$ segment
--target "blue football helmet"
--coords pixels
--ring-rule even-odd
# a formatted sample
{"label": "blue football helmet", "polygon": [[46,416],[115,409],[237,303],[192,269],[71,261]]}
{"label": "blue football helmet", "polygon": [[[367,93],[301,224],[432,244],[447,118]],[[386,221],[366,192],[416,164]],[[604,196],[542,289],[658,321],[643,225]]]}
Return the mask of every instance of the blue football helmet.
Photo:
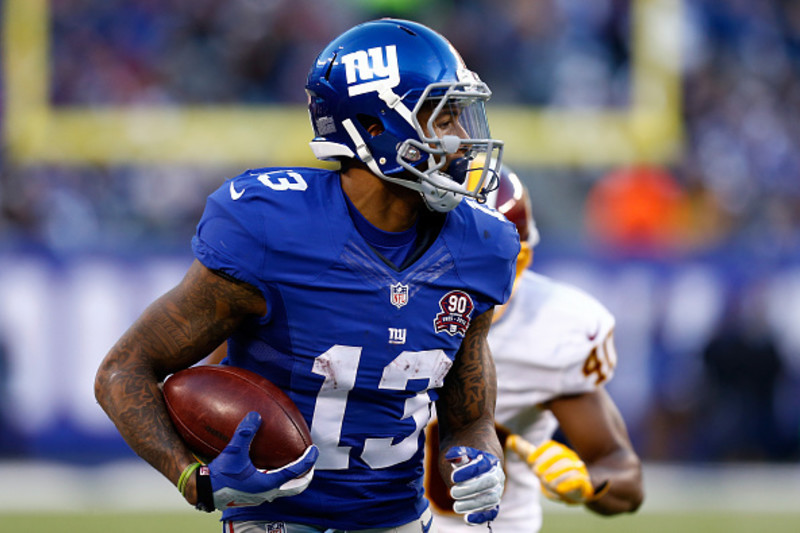
{"label": "blue football helmet", "polygon": [[[429,208],[442,212],[450,211],[466,196],[485,203],[487,193],[497,186],[497,171],[501,162],[503,142],[491,138],[484,105],[492,93],[475,73],[467,69],[460,55],[444,37],[421,24],[398,19],[382,19],[358,25],[335,39],[321,52],[309,73],[306,86],[309,99],[309,112],[315,136],[310,145],[316,157],[322,160],[358,159],[382,179],[419,191]],[[479,178],[466,180],[467,171],[475,175],[474,160],[478,157],[493,164],[482,166]]]}

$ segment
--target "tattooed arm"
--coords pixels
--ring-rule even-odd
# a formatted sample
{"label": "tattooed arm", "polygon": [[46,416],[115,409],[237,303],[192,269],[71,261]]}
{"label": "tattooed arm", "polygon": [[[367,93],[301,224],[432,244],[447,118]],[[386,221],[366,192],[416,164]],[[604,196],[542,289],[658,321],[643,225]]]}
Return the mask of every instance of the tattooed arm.
{"label": "tattooed arm", "polygon": [[447,375],[436,404],[440,443],[439,468],[449,488],[452,484],[449,474],[453,468],[445,458],[445,453],[451,446],[467,446],[492,453],[502,461],[503,457],[503,450],[496,433],[494,423],[494,415],[497,388],[495,367],[486,338],[491,324],[493,310],[489,310],[474,319],[467,333],[451,369]]}
{"label": "tattooed arm", "polygon": [[[172,427],[159,386],[168,375],[198,362],[226,339],[246,317],[266,314],[266,304],[260,292],[248,284],[240,283],[212,272],[195,260],[183,280],[174,288],[151,304],[108,353],[98,370],[95,382],[95,397],[133,450],[175,484],[184,468],[196,461]],[[186,499],[192,504],[196,503],[195,480],[191,479],[186,491]]]}

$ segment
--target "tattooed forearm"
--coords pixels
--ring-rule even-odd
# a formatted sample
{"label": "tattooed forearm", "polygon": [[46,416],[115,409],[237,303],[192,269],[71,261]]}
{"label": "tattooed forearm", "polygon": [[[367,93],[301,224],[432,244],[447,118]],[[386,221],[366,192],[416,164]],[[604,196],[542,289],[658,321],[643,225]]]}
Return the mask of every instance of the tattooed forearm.
{"label": "tattooed forearm", "polygon": [[168,420],[159,385],[171,368],[178,366],[178,359],[175,355],[183,343],[178,335],[168,335],[167,321],[161,320],[154,321],[160,306],[157,301],[123,336],[111,350],[98,371],[95,383],[95,391],[98,401],[133,450],[169,478],[176,479],[180,472],[180,459],[187,453]]}
{"label": "tattooed forearm", "polygon": [[475,319],[460,349],[453,367],[447,376],[442,394],[447,397],[447,406],[446,415],[454,418],[453,422],[459,425],[468,424],[486,414],[494,412],[496,392],[496,375],[486,338],[491,321],[491,312],[487,312]]}
{"label": "tattooed forearm", "polygon": [[175,483],[186,464],[194,460],[174,430],[166,411],[160,384],[167,375],[197,362],[219,345],[248,316],[265,312],[263,297],[253,288],[226,280],[195,263],[179,285],[152,304],[111,349],[98,370],[95,383],[95,397],[133,450]]}
{"label": "tattooed forearm", "polygon": [[[440,447],[443,452],[454,445],[464,445],[489,452],[502,459],[502,449],[494,428],[494,414],[497,386],[495,369],[486,338],[491,323],[492,313],[490,310],[476,318],[471,325],[460,350],[440,392],[440,398],[437,402],[437,416],[439,421]],[[441,453],[440,472],[450,472],[449,468]]]}
{"label": "tattooed forearm", "polygon": [[166,414],[163,398],[153,375],[150,371],[142,367],[127,366],[116,370],[103,367],[98,374],[96,382],[99,386],[96,392],[98,401],[115,424],[126,441],[136,453],[174,482],[179,475],[183,464],[192,459],[182,442],[174,432]]}

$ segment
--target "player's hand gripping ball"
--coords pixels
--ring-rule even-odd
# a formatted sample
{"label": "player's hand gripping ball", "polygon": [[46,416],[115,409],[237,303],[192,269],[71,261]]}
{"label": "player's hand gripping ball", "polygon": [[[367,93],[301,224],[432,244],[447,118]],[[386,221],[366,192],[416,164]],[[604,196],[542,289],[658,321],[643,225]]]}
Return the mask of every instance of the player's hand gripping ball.
{"label": "player's hand gripping ball", "polygon": [[208,465],[214,506],[221,510],[239,507],[257,506],[265,502],[270,502],[277,498],[291,496],[298,494],[307,488],[313,478],[314,466],[319,454],[316,445],[310,445],[298,459],[289,464],[275,470],[263,470],[255,468],[250,459],[248,451],[261,421],[261,416],[256,412],[250,412],[244,418],[237,428],[231,441],[217,457]]}
{"label": "player's hand gripping ball", "polygon": [[204,461],[209,461],[217,457],[232,439],[239,424],[250,411],[257,411],[261,416],[261,422],[253,436],[250,448],[250,457],[255,468],[272,470],[286,466],[304,455],[312,443],[309,429],[299,409],[283,391],[262,376],[238,367],[210,365],[192,367],[175,373],[164,382],[163,391],[168,412],[176,429],[191,450]]}

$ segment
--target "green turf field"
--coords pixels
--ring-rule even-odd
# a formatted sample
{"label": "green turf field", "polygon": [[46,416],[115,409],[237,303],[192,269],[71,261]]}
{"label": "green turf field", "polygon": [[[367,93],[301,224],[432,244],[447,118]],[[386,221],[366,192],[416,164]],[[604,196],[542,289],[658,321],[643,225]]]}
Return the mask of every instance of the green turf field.
{"label": "green turf field", "polygon": [[[604,518],[581,511],[546,515],[543,533],[580,533],[585,532],[612,533],[749,533],[755,531],[767,531],[771,533],[800,533],[800,508],[796,514],[722,513],[641,513],[634,515]],[[155,513],[148,515],[136,513],[0,513],[0,531],[18,533],[170,533],[183,532],[200,533],[221,531],[218,515],[208,516],[190,510],[186,513]],[[476,533],[485,529],[476,527]]]}

